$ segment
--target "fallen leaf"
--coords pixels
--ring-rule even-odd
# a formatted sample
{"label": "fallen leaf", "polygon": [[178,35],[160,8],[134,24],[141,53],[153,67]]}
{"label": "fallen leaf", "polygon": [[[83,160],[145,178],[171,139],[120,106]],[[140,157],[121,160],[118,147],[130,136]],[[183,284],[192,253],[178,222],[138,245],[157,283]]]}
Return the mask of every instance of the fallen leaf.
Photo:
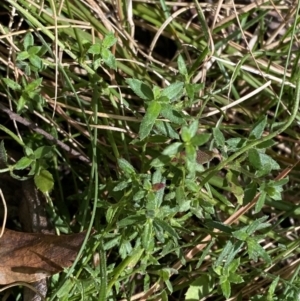
{"label": "fallen leaf", "polygon": [[0,285],[5,285],[19,281],[30,283],[40,280],[57,273],[63,270],[63,268],[71,266],[80,248],[86,234],[86,232],[83,232],[75,234],[58,236],[39,233],[30,233],[18,232],[6,229],[5,230],[4,234],[0,239]]}

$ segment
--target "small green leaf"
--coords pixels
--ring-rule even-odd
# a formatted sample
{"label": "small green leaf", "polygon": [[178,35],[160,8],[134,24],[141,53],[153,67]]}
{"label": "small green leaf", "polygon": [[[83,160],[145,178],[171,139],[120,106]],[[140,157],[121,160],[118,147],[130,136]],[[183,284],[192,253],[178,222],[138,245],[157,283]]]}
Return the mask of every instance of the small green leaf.
{"label": "small green leaf", "polygon": [[107,34],[104,38],[102,42],[102,47],[105,48],[109,48],[113,46],[117,41],[117,39],[112,32],[111,32]]}
{"label": "small green leaf", "polygon": [[8,78],[2,78],[2,80],[6,86],[12,89],[12,90],[17,91],[21,90],[21,86],[19,84]]}
{"label": "small green leaf", "polygon": [[264,130],[267,123],[267,115],[265,115],[263,119],[259,120],[254,126],[250,133],[250,139],[259,139],[261,136]]}
{"label": "small green leaf", "polygon": [[242,187],[241,186],[237,176],[235,172],[234,174],[230,169],[226,175],[226,178],[231,189],[231,191],[237,199],[239,204],[241,205],[243,204],[244,192]]}
{"label": "small green leaf", "polygon": [[189,128],[187,126],[183,126],[181,130],[181,137],[184,142],[188,142],[190,141],[192,137],[190,133]]}
{"label": "small green leaf", "polygon": [[131,176],[135,174],[136,173],[134,168],[128,161],[123,158],[119,158],[121,159],[118,159],[118,164],[120,168],[127,176]]}
{"label": "small green leaf", "polygon": [[234,260],[228,265],[228,269],[230,273],[234,273],[238,268],[240,264],[240,258],[238,258]]}
{"label": "small green leaf", "polygon": [[0,144],[0,161],[6,164],[7,164],[7,153],[4,145],[4,141],[2,140]]}
{"label": "small green leaf", "polygon": [[183,92],[183,88],[184,84],[181,82],[176,82],[163,89],[162,93],[161,91],[161,96],[165,96],[171,101],[172,101],[176,100],[181,97]]}
{"label": "small green leaf", "polygon": [[31,55],[29,58],[30,63],[39,70],[42,69],[43,65],[42,61],[39,56],[35,55]]}
{"label": "small green leaf", "polygon": [[143,216],[131,215],[119,221],[117,224],[119,228],[127,227],[127,226],[135,224],[143,224],[145,221],[145,216]]}
{"label": "small green leaf", "polygon": [[184,76],[186,77],[188,74],[185,62],[181,54],[179,54],[177,61],[179,73]]}
{"label": "small green leaf", "polygon": [[213,129],[213,136],[216,142],[217,146],[222,147],[224,147],[225,143],[225,138],[223,134],[218,127],[214,128]]}
{"label": "small green leaf", "polygon": [[50,146],[43,146],[38,148],[34,151],[34,155],[36,159],[45,158],[49,158],[53,156],[53,148]]}
{"label": "small green leaf", "polygon": [[230,283],[234,283],[236,284],[244,282],[243,278],[242,277],[242,276],[235,274],[230,274],[228,278],[228,279]]}
{"label": "small green leaf", "polygon": [[246,145],[247,140],[243,138],[231,138],[227,140],[226,143],[228,151],[233,152],[235,152],[241,148]]}
{"label": "small green leaf", "polygon": [[140,259],[144,251],[143,249],[139,248],[138,249],[134,249],[130,257],[129,258],[129,262],[127,264],[127,268],[134,268]]}
{"label": "small green leaf", "polygon": [[196,156],[197,156],[196,150],[194,146],[190,144],[186,145],[185,146],[185,153],[187,160],[191,162],[193,164],[195,164],[196,160]]}
{"label": "small green leaf", "polygon": [[174,130],[170,124],[170,123],[159,120],[156,120],[155,122],[155,126],[158,131],[163,135],[170,138],[174,139],[179,140],[179,136],[177,132]]}
{"label": "small green leaf", "polygon": [[267,193],[265,192],[261,192],[261,194],[260,194],[256,204],[255,207],[255,214],[261,211],[262,207],[264,206]]}
{"label": "small green leaf", "polygon": [[277,286],[280,279],[280,276],[277,276],[272,282],[270,286],[269,287],[268,291],[268,295],[273,296],[273,295],[275,292]]}
{"label": "small green leaf", "polygon": [[28,51],[29,55],[31,56],[35,55],[40,51],[41,47],[42,46],[33,46],[29,48]]}
{"label": "small green leaf", "polygon": [[186,92],[188,97],[191,102],[193,102],[195,97],[195,89],[194,84],[187,83],[185,86]]}
{"label": "small green leaf", "polygon": [[221,289],[223,294],[226,299],[228,299],[230,297],[231,293],[231,288],[230,283],[227,279],[225,280],[224,278],[224,282],[223,280],[221,284]]}
{"label": "small green leaf", "polygon": [[168,232],[171,236],[172,237],[176,239],[179,239],[179,237],[177,233],[169,224],[162,220],[157,218],[154,218],[153,223],[154,226],[158,226],[158,227],[163,229],[164,231]]}
{"label": "small green leaf", "polygon": [[156,101],[152,101],[149,105],[147,109],[146,113],[141,123],[139,133],[141,141],[142,140],[147,137],[150,133],[157,117],[158,117],[161,109],[161,105],[157,102]]}
{"label": "small green leaf", "polygon": [[17,161],[14,167],[17,170],[23,170],[31,165],[33,161],[31,158],[26,157],[22,157],[19,161]]}
{"label": "small green leaf", "polygon": [[154,95],[150,87],[141,81],[133,78],[129,79],[126,79],[126,82],[130,87],[136,95],[145,100],[152,100],[154,99]]}
{"label": "small green leaf", "polygon": [[34,177],[34,181],[37,187],[40,191],[44,193],[48,193],[52,190],[54,186],[54,182],[52,174],[47,170],[44,169],[40,171],[40,173],[35,175]]}
{"label": "small green leaf", "polygon": [[211,136],[211,134],[203,133],[201,134],[196,134],[193,138],[192,136],[191,143],[195,146],[200,146],[205,144],[210,140]]}
{"label": "small green leaf", "polygon": [[18,53],[17,58],[18,61],[22,61],[28,59],[30,55],[29,54],[27,51],[23,51],[23,52]]}
{"label": "small green leaf", "polygon": [[256,194],[257,190],[257,183],[255,182],[251,182],[251,183],[247,185],[244,191],[244,195],[243,204],[245,205],[252,201]]}
{"label": "small green leaf", "polygon": [[164,155],[172,156],[180,152],[181,149],[182,151],[183,145],[181,142],[176,142],[174,143],[173,143],[164,149],[162,153]]}
{"label": "small green leaf", "polygon": [[146,222],[143,226],[142,240],[142,244],[143,248],[147,251],[150,251],[148,247],[152,245],[152,237],[153,231],[152,221],[149,219],[148,218]]}
{"label": "small green leaf", "polygon": [[26,101],[25,97],[21,96],[18,101],[17,106],[17,112],[21,112],[23,109],[27,101]]}
{"label": "small green leaf", "polygon": [[27,93],[35,91],[38,87],[39,88],[43,80],[43,78],[41,77],[33,81],[28,84],[27,85],[25,88],[25,89]]}
{"label": "small green leaf", "polygon": [[194,137],[196,135],[199,128],[199,121],[197,120],[195,120],[190,124],[189,129],[191,137]]}
{"label": "small green leaf", "polygon": [[32,32],[29,32],[25,35],[23,45],[24,45],[24,49],[27,50],[28,48],[29,47],[34,45],[34,38],[32,34],[30,33]]}
{"label": "small green leaf", "polygon": [[210,274],[204,274],[194,280],[190,285],[185,295],[185,301],[196,301],[204,299],[204,298],[209,296],[210,292],[213,290],[214,286],[214,281]]}

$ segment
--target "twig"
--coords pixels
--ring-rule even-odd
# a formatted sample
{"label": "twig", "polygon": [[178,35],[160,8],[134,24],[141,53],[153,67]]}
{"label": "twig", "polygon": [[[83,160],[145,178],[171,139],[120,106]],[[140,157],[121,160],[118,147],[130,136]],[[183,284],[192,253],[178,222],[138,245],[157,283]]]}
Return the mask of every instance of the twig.
{"label": "twig", "polygon": [[5,230],[5,228],[7,217],[7,207],[6,202],[4,196],[2,192],[2,190],[0,187],[0,196],[3,203],[4,209],[3,223],[2,226],[0,235],[0,239],[2,237]]}
{"label": "twig", "polygon": [[87,157],[81,154],[77,151],[59,140],[54,137],[50,134],[45,131],[32,122],[27,120],[16,113],[15,113],[0,103],[0,110],[4,112],[8,115],[11,120],[15,120],[15,121],[28,127],[37,133],[41,134],[42,135],[49,141],[50,141],[56,145],[57,145],[67,152],[71,154],[73,156],[86,163],[90,163],[90,159]]}

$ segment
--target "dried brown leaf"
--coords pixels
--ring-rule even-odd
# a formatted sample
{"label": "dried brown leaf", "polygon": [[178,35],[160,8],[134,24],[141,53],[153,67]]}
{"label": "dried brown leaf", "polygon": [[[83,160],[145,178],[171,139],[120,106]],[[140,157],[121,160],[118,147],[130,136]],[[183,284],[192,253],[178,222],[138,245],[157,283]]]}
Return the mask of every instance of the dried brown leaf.
{"label": "dried brown leaf", "polygon": [[13,282],[22,281],[28,283],[38,281],[63,270],[63,268],[71,266],[80,248],[86,234],[86,232],[83,232],[75,234],[58,236],[39,233],[23,233],[5,229],[4,234],[0,240],[0,285],[6,285]]}

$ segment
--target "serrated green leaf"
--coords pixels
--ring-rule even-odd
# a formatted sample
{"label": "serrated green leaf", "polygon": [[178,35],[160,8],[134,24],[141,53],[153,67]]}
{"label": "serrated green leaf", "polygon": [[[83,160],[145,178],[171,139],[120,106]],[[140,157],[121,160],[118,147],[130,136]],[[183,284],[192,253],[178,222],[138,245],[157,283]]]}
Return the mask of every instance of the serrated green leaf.
{"label": "serrated green leaf", "polygon": [[104,63],[110,68],[114,70],[118,69],[117,68],[115,56],[109,51],[108,56],[107,58],[103,58]]}
{"label": "serrated green leaf", "polygon": [[156,101],[152,101],[149,105],[147,109],[146,113],[141,123],[139,131],[140,139],[142,140],[147,137],[150,133],[155,122],[157,117],[159,116],[161,108],[161,105],[157,102]]}
{"label": "serrated green leaf", "polygon": [[172,101],[176,100],[182,96],[183,92],[183,88],[184,84],[181,82],[176,82],[163,89],[162,93],[161,91],[161,96],[165,96],[171,101]]}
{"label": "serrated green leaf", "polygon": [[17,170],[23,170],[31,165],[33,161],[31,158],[26,157],[22,157],[21,159],[17,161],[14,167]]}
{"label": "serrated green leaf", "polygon": [[105,48],[109,48],[113,46],[117,41],[117,39],[112,32],[111,32],[107,34],[104,38],[102,42],[102,47]]}
{"label": "serrated green leaf", "polygon": [[105,48],[102,48],[101,51],[101,58],[102,56],[103,60],[107,60],[111,54],[112,54],[110,50]]}
{"label": "serrated green leaf", "polygon": [[259,257],[260,257],[268,264],[272,263],[271,262],[271,259],[267,252],[266,252],[254,238],[248,238],[247,241],[247,249],[249,256],[249,258],[254,260],[256,263]]}
{"label": "serrated green leaf", "polygon": [[154,99],[154,95],[150,87],[141,81],[133,78],[132,78],[124,80],[126,81],[126,82],[130,87],[136,95],[145,100],[152,100]]}
{"label": "serrated green leaf", "polygon": [[239,240],[244,241],[249,237],[249,235],[246,231],[246,228],[245,227],[243,228],[233,232],[232,235]]}
{"label": "serrated green leaf", "polygon": [[230,274],[228,278],[228,280],[231,284],[232,283],[236,284],[244,282],[243,278],[242,277],[242,276],[235,274]]}
{"label": "serrated green leaf", "polygon": [[54,182],[52,174],[47,170],[43,169],[43,171],[42,169],[38,175],[37,173],[34,177],[34,180],[35,184],[40,191],[44,193],[48,193],[52,190],[54,186]]}
{"label": "serrated green leaf", "polygon": [[185,119],[183,117],[180,112],[173,110],[171,106],[167,106],[169,107],[164,107],[161,111],[161,115],[166,118],[170,120],[172,122],[180,125],[185,123]]}
{"label": "serrated green leaf", "polygon": [[88,48],[88,53],[90,53],[96,55],[100,55],[101,51],[102,48],[100,43],[96,43],[96,44],[91,45],[89,49]]}
{"label": "serrated green leaf", "polygon": [[250,163],[255,169],[263,171],[277,170],[280,169],[280,166],[276,161],[266,154],[260,152],[256,149],[250,149],[248,153],[249,154],[248,158]]}
{"label": "serrated green leaf", "polygon": [[258,219],[255,220],[247,226],[247,233],[250,235],[254,233],[255,231],[260,230],[265,228],[270,227],[270,223],[265,223],[265,222],[268,218],[268,216],[263,216]]}
{"label": "serrated green leaf", "polygon": [[6,86],[12,89],[12,90],[17,91],[21,90],[21,86],[19,84],[8,78],[2,78],[2,80]]}

